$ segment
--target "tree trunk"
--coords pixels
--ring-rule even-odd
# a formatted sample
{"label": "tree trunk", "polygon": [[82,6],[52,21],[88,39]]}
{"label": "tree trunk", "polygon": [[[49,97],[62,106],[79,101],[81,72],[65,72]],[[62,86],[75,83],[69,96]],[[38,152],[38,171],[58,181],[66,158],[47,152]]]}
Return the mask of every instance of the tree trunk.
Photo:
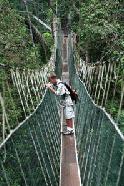
{"label": "tree trunk", "polygon": [[43,49],[42,53],[44,50],[45,57],[47,62],[48,58],[47,57],[47,51],[49,50],[47,45],[46,42],[45,42],[43,37],[42,36],[42,35],[36,27],[31,23],[28,22],[30,21],[26,20],[26,22],[25,20],[26,24],[28,27],[29,29],[29,24],[30,24],[32,25],[30,25],[32,30],[34,41],[36,43],[40,43],[42,49]]}
{"label": "tree trunk", "polygon": [[86,63],[90,63],[89,51],[87,50],[86,49],[85,57]]}

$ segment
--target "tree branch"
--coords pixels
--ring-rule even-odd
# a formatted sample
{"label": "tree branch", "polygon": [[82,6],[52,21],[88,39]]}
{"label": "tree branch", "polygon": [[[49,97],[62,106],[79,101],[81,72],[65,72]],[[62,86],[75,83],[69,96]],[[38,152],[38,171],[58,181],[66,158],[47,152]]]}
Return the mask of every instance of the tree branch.
{"label": "tree branch", "polygon": [[50,32],[52,31],[51,27],[47,25],[47,24],[42,21],[37,17],[34,15],[31,16],[41,24],[47,28]]}
{"label": "tree branch", "polygon": [[35,42],[39,42],[44,51],[46,59],[47,61],[47,51],[49,50],[47,45],[43,37],[42,36],[42,35],[36,27],[31,23],[28,22],[30,21],[26,20],[26,24],[27,24],[29,28],[29,23],[31,27],[34,39]]}

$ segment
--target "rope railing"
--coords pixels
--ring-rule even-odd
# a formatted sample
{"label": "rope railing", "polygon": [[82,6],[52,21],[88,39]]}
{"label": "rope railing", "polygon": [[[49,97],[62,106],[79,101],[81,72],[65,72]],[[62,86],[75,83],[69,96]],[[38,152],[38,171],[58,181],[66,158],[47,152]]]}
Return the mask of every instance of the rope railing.
{"label": "rope railing", "polygon": [[[75,68],[74,63],[76,59],[73,55],[74,53],[72,48],[69,48],[68,54],[69,56],[70,70],[70,74],[71,84],[78,92],[80,101],[76,105],[76,115],[75,124],[77,144],[78,154],[78,158],[80,167],[81,179],[83,186],[94,186],[92,185],[98,186],[102,185],[107,186],[109,185],[114,186],[119,186],[123,185],[124,181],[124,171],[123,173],[124,167],[124,137],[117,125],[102,107],[97,106],[93,101],[88,92],[83,82],[79,78],[76,72]],[[71,35],[69,41],[69,46],[71,46]]]}
{"label": "rope railing", "polygon": [[[77,59],[78,72],[79,76],[84,83],[90,95],[95,102],[97,104],[101,106],[106,108],[107,112],[109,112],[119,124],[122,128],[123,131],[123,118],[124,104],[123,106],[124,98],[124,80],[123,76],[124,72],[123,63],[120,61],[113,61],[91,64],[93,63],[87,63],[81,59]],[[79,58],[77,53],[76,58]]]}
{"label": "rope railing", "polygon": [[[4,104],[4,108],[8,122],[10,127],[7,126],[7,121],[3,117],[2,122],[3,123],[4,121],[5,125],[5,138],[10,132],[10,130],[12,130],[21,122],[34,111],[41,100],[45,92],[45,85],[48,81],[48,75],[51,70],[54,70],[53,55],[52,58],[48,64],[43,66],[41,69],[37,69],[33,70],[29,69],[17,69],[19,68],[13,69],[1,69],[0,73],[3,73],[2,78],[1,95],[1,99],[3,99]],[[0,126],[0,143],[2,140],[2,126]],[[3,107],[1,103],[0,105],[0,110],[2,114],[3,112]]]}
{"label": "rope railing", "polygon": [[[29,70],[24,69],[23,71],[19,71],[18,69],[15,70],[11,69],[11,76],[14,86],[17,88],[20,99],[23,107],[27,107],[26,108],[29,112],[29,113],[31,112],[29,106],[30,104],[34,110],[35,108],[35,107],[39,102],[41,100],[45,90],[45,86],[46,82],[48,82],[47,78],[47,74],[48,74],[50,70],[51,69],[47,68],[49,67],[38,70],[33,70],[27,69]],[[24,108],[23,111],[25,112]]]}

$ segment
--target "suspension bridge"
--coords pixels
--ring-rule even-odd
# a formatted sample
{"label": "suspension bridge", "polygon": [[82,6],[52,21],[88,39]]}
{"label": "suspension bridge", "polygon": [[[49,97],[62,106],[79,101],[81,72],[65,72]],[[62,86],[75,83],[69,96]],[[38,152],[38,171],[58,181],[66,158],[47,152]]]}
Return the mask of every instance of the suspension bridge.
{"label": "suspension bridge", "polygon": [[[78,92],[79,96],[79,100],[75,107],[76,107],[75,130],[75,135],[64,136],[60,133],[65,125],[63,114],[63,110],[58,107],[57,98],[40,84],[45,84],[47,81],[46,77],[49,70],[54,69],[54,65],[45,67],[42,71],[24,71],[20,73],[18,69],[15,71],[11,69],[11,76],[13,83],[17,89],[21,101],[21,105],[26,119],[12,130],[11,130],[4,105],[5,104],[1,96],[1,102],[3,113],[3,124],[7,122],[7,126],[10,132],[6,138],[4,134],[5,126],[3,125],[3,141],[0,146],[0,186],[62,186],[124,186],[124,137],[117,125],[107,112],[101,107],[95,104],[87,90],[84,83],[80,80],[75,67],[76,60],[72,37],[70,33],[66,38],[60,31],[56,31],[56,36],[55,45],[56,45],[54,58],[56,74],[63,80],[71,84]],[[35,96],[36,100],[35,101],[31,98]],[[29,99],[30,101],[31,109],[29,106]]]}

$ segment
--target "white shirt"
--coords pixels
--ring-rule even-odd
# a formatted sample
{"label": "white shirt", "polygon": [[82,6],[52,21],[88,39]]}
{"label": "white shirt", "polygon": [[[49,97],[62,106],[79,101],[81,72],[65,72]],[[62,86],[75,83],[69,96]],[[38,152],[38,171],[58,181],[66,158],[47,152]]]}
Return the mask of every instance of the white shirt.
{"label": "white shirt", "polygon": [[57,89],[55,93],[56,95],[61,96],[65,94],[66,94],[65,99],[61,101],[63,101],[62,105],[63,103],[64,105],[67,106],[73,105],[73,102],[70,96],[70,93],[64,84],[61,80],[57,79]]}

